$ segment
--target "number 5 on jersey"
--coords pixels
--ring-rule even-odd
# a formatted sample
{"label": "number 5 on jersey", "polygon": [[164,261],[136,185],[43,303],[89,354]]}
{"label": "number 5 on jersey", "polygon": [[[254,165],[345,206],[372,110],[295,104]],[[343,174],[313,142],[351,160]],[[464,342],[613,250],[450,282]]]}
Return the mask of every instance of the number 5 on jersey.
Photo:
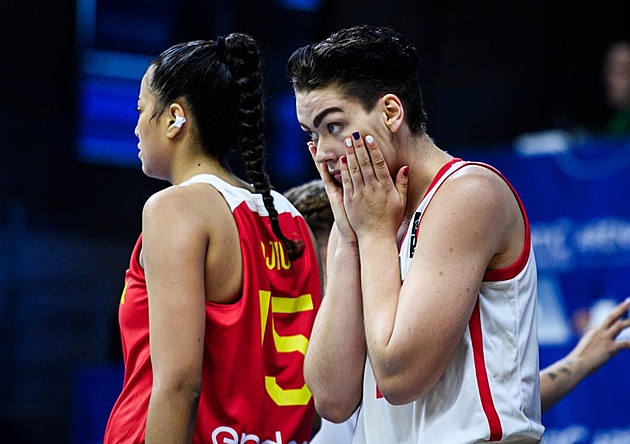
{"label": "number 5 on jersey", "polygon": [[[268,319],[270,318],[275,348],[280,353],[300,352],[304,356],[308,343],[308,339],[302,334],[287,336],[280,336],[276,331],[273,318],[274,313],[295,313],[313,310],[313,303],[311,294],[302,295],[296,298],[276,297],[272,297],[269,291],[260,290],[261,336],[261,346],[264,342],[265,334]],[[283,406],[298,405],[306,405],[309,401],[311,397],[311,393],[305,384],[300,389],[284,389],[278,385],[276,377],[272,376],[265,376],[265,384],[267,392],[276,404]],[[269,309],[271,306],[271,316],[269,316]]]}

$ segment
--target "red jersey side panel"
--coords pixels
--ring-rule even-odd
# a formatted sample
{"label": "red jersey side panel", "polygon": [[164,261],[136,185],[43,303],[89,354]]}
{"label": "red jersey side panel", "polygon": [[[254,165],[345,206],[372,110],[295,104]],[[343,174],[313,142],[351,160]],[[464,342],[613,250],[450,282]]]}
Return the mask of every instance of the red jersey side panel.
{"label": "red jersey side panel", "polygon": [[104,443],[144,443],[145,428],[152,383],[152,371],[149,352],[148,301],[144,271],[139,264],[139,259],[142,243],[142,235],[140,235],[132,253],[130,264],[125,276],[125,284],[119,307],[119,321],[121,333],[123,357],[125,362],[125,373],[122,391],[113,408],[106,429]]}

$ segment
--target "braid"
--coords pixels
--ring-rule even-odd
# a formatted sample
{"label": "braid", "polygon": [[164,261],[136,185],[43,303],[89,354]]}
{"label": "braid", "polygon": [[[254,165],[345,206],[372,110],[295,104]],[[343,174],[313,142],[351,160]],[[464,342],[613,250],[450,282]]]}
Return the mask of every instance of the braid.
{"label": "braid", "polygon": [[261,82],[260,59],[257,46],[254,40],[246,34],[234,33],[227,36],[221,43],[225,45],[225,62],[231,71],[239,93],[238,106],[242,145],[241,152],[245,165],[245,171],[249,179],[253,184],[256,192],[262,195],[265,207],[268,211],[272,229],[275,235],[283,244],[291,261],[295,260],[301,256],[304,248],[304,242],[300,240],[290,240],[283,233],[279,225],[278,214],[274,204],[269,178],[265,170],[264,111]]}

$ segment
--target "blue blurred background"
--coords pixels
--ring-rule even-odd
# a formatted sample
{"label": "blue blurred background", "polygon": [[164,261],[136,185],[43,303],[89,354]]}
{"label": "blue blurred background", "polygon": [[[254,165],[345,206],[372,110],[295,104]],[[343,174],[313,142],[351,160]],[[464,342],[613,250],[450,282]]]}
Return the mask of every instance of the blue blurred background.
{"label": "blue blurred background", "polygon": [[[252,34],[261,44],[266,78],[268,165],[273,184],[281,191],[317,176],[295,117],[292,94],[285,76],[285,62],[295,48],[327,36],[333,30],[360,23],[392,25],[407,36],[420,51],[420,75],[429,119],[428,130],[439,146],[457,156],[493,163],[514,183],[528,208],[539,267],[541,367],[569,352],[582,333],[615,303],[630,296],[630,211],[627,194],[630,183],[630,133],[612,135],[604,129],[614,110],[606,100],[602,80],[603,56],[610,43],[630,36],[625,1],[603,0],[583,6],[567,1],[531,0],[474,1],[452,0],[387,1],[271,0],[30,0],[2,5],[2,148],[0,204],[0,441],[10,443],[99,443],[111,407],[120,389],[122,374],[117,308],[129,256],[140,229],[142,205],[148,196],[168,185],[142,175],[133,133],[139,82],[151,58],[174,43],[242,31]],[[628,405],[630,352],[622,352],[544,417],[547,443],[630,443],[630,409]]]}

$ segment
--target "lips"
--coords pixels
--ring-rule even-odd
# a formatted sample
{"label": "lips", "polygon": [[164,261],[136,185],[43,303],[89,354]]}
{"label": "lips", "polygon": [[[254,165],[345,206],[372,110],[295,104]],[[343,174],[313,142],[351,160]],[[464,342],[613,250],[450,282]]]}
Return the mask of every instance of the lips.
{"label": "lips", "polygon": [[339,170],[334,170],[336,171],[329,171],[330,176],[341,186],[342,182],[342,178],[341,173]]}

